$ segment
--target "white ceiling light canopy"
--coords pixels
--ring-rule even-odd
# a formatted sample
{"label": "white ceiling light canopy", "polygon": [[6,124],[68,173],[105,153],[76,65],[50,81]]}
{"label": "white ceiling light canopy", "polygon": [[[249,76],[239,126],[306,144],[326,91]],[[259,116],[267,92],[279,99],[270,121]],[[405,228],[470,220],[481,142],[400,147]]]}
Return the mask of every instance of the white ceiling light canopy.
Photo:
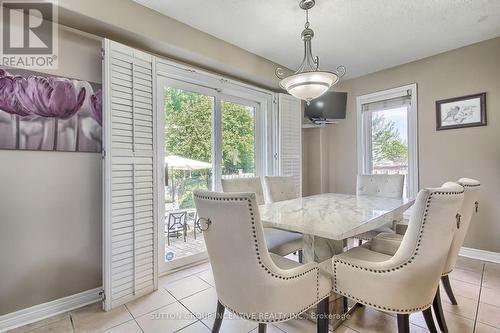
{"label": "white ceiling light canopy", "polygon": [[314,36],[314,32],[310,27],[308,10],[312,8],[315,4],[315,0],[301,0],[299,5],[305,12],[306,20],[304,29],[301,34],[301,37],[304,42],[304,56],[301,64],[295,73],[289,76],[285,76],[282,68],[277,68],[275,72],[276,76],[281,79],[280,86],[293,96],[303,100],[309,103],[313,99],[323,95],[329,88],[337,83],[341,77],[345,76],[346,70],[344,66],[338,66],[335,72],[323,71],[319,70],[319,57],[312,56],[312,50],[311,41]]}

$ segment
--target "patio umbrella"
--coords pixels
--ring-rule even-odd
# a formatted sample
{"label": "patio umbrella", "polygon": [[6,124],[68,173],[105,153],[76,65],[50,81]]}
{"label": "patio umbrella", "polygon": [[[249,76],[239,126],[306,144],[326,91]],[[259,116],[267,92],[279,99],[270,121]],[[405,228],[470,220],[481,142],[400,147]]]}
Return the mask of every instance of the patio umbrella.
{"label": "patio umbrella", "polygon": [[[165,169],[185,171],[201,170],[208,169],[212,169],[212,164],[207,162],[196,160],[191,159],[183,157],[176,155],[170,155],[165,157]],[[174,180],[172,177],[172,201],[176,200],[175,199],[175,191]],[[165,178],[168,185],[168,173]]]}
{"label": "patio umbrella", "polygon": [[207,162],[196,160],[190,159],[183,157],[175,155],[170,155],[165,157],[165,163],[167,167],[173,170],[183,170],[188,171],[195,170],[212,169],[212,164]]}

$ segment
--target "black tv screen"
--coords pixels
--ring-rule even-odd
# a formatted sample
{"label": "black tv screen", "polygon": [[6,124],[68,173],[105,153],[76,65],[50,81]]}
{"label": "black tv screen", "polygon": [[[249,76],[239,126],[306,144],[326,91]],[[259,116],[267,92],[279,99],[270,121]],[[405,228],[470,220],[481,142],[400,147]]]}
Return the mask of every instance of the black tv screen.
{"label": "black tv screen", "polygon": [[322,120],[345,119],[346,113],[347,92],[328,92],[323,95],[313,100],[308,104],[306,102],[305,109],[305,117],[306,117],[312,120]]}

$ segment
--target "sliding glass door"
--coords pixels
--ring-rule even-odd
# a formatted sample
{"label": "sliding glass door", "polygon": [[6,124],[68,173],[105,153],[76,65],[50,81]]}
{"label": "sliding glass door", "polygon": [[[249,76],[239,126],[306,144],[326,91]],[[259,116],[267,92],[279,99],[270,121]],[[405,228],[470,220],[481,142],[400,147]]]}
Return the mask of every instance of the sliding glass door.
{"label": "sliding glass door", "polygon": [[257,136],[259,104],[233,96],[225,96],[215,89],[171,79],[159,79],[160,106],[164,113],[161,126],[163,133],[163,145],[158,153],[163,155],[164,181],[164,221],[160,221],[159,232],[160,236],[159,261],[160,273],[203,260],[207,257],[203,235],[197,227],[198,218],[193,199],[193,193],[196,189],[219,190],[221,178],[248,177],[258,175],[260,171],[257,145],[260,141]]}
{"label": "sliding glass door", "polygon": [[258,105],[250,102],[224,96],[221,102],[220,112],[221,116],[221,148],[222,154],[221,177],[225,179],[240,177],[253,177],[257,175],[256,168],[256,112]]}

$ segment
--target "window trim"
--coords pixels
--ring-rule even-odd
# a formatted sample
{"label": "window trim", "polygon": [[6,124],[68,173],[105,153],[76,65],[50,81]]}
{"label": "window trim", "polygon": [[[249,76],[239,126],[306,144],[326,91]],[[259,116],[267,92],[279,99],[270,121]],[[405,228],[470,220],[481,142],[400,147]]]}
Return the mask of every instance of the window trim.
{"label": "window trim", "polygon": [[411,98],[411,103],[408,114],[408,174],[409,176],[407,180],[408,188],[408,196],[413,198],[417,195],[419,188],[418,155],[418,120],[417,87],[417,83],[401,86],[356,97],[357,117],[357,166],[358,174],[366,174],[368,170],[366,157],[364,153],[368,143],[366,124],[363,120],[363,114],[362,105],[394,98],[406,95],[410,90]]}
{"label": "window trim", "polygon": [[[277,140],[278,131],[276,119],[277,115],[276,95],[273,91],[261,88],[232,79],[219,74],[215,74],[198,68],[162,58],[157,58],[156,69],[157,81],[165,78],[176,81],[207,88],[211,90],[215,90],[219,101],[226,96],[230,96],[243,101],[250,101],[258,105],[258,110],[256,110],[256,146],[259,146],[260,151],[256,150],[259,156],[260,164],[255,166],[256,170],[262,177],[276,174],[278,161],[276,155],[278,151]],[[216,162],[217,163],[223,161],[221,156]]]}
{"label": "window trim", "polygon": [[[188,90],[214,97],[212,135],[213,162],[213,187],[216,191],[220,191],[220,175],[215,171],[222,167],[222,152],[216,144],[222,144],[220,120],[215,117],[221,117],[221,101],[225,100],[245,104],[251,104],[256,107],[255,122],[255,171],[259,176],[276,175],[278,161],[275,156],[278,150],[277,140],[278,133],[276,93],[234,80],[190,66],[181,64],[173,61],[161,58],[156,58],[156,76],[155,83],[158,96],[163,96],[163,89],[166,84],[175,88]],[[207,252],[197,254],[193,256],[178,259],[167,264],[163,258],[164,248],[164,233],[158,233],[158,266],[160,275],[166,274],[178,268],[203,260],[207,259]],[[163,114],[164,106],[164,98],[157,98],[156,105],[156,112],[160,113],[157,123],[157,142],[164,142],[165,118]],[[158,147],[159,160],[158,165],[159,170],[163,170],[164,149]],[[158,216],[165,216],[165,205],[158,205]],[[161,184],[165,184],[164,171],[159,173],[159,180]],[[160,218],[157,222],[160,230],[162,230],[164,221]]]}

